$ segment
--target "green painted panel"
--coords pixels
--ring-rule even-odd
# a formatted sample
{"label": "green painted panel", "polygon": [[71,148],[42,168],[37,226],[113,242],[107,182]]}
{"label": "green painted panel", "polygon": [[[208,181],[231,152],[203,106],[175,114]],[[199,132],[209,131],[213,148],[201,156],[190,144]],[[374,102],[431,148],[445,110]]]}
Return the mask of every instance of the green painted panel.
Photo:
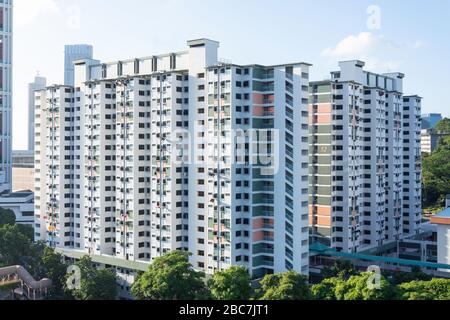
{"label": "green painted panel", "polygon": [[274,128],[274,119],[262,119],[254,118],[253,121],[253,128],[259,128],[270,129]]}
{"label": "green painted panel", "polygon": [[264,256],[253,257],[253,267],[255,267],[263,265],[273,266],[274,265],[273,258],[274,257]]}
{"label": "green painted panel", "polygon": [[331,144],[331,135],[324,135],[322,136],[318,136],[317,139],[317,143],[320,144]]}
{"label": "green painted panel", "polygon": [[331,162],[331,156],[323,155],[318,155],[318,164],[330,164]]}
{"label": "green painted panel", "polygon": [[323,195],[331,195],[331,187],[320,187],[316,188],[318,189],[318,194]]}
{"label": "green painted panel", "polygon": [[317,172],[318,170],[318,174],[323,175],[330,175],[331,173],[331,166],[319,166]]}
{"label": "green painted panel", "polygon": [[269,206],[256,206],[252,208],[253,212],[253,217],[273,217],[274,215],[274,208]]}

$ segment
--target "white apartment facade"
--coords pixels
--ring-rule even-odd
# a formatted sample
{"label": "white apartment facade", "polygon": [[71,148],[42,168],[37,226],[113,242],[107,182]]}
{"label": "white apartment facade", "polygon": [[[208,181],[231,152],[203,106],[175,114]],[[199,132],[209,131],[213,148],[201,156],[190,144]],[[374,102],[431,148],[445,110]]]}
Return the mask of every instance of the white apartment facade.
{"label": "white apartment facade", "polygon": [[[312,241],[318,241],[344,252],[358,252],[383,246],[416,231],[416,213],[421,200],[417,198],[416,170],[414,173],[414,197],[411,193],[404,197],[403,181],[404,165],[410,162],[403,159],[404,139],[409,139],[411,143],[407,150],[415,152],[419,146],[416,139],[416,118],[414,112],[414,130],[409,137],[404,138],[403,117],[403,73],[375,74],[364,70],[364,62],[355,60],[340,62],[340,71],[331,73],[331,80],[311,82],[310,113],[310,219]],[[403,215],[403,208],[413,208],[410,218],[414,216],[413,222]]]}
{"label": "white apartment facade", "polygon": [[[255,277],[292,269],[308,275],[308,112],[309,64],[300,63],[272,66],[247,65],[241,66],[218,62],[218,42],[206,39],[189,41],[187,51],[107,63],[87,59],[75,61],[75,87],[53,86],[36,94],[36,237],[70,254],[89,253],[99,261],[106,257],[120,265],[146,264],[162,254],[174,250],[188,250],[193,254],[191,260],[195,268],[210,273],[236,265],[246,266]],[[255,139],[251,132],[258,132]]]}
{"label": "white apartment facade", "polygon": [[0,87],[0,192],[11,191],[12,177],[12,90],[12,70],[13,24],[13,0],[5,0],[0,3]]}
{"label": "white apartment facade", "polygon": [[421,133],[421,120],[422,98],[418,96],[404,96],[403,101],[403,191],[403,196],[404,200],[403,205],[404,229],[404,234],[413,234],[419,231],[422,217],[422,166]]}

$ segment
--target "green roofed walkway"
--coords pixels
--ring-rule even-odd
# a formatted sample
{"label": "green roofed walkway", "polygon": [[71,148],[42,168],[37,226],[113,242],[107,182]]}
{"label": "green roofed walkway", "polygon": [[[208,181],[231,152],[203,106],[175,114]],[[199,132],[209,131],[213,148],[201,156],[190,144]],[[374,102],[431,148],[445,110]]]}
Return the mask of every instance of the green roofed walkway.
{"label": "green roofed walkway", "polygon": [[135,261],[130,261],[110,256],[100,255],[90,255],[82,251],[68,250],[57,248],[55,251],[70,259],[78,260],[86,256],[90,257],[94,263],[117,267],[127,269],[138,271],[142,271],[144,272],[148,270],[150,263]]}

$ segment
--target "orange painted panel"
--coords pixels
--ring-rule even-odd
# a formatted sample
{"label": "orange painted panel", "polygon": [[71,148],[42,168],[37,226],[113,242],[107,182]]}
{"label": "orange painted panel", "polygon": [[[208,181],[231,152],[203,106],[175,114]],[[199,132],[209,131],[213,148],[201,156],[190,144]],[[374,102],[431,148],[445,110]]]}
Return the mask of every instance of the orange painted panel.
{"label": "orange painted panel", "polygon": [[253,93],[253,104],[257,104],[255,105],[261,104],[274,103],[274,95],[266,95],[267,99],[268,100],[264,101],[264,97],[265,95],[257,93]]}
{"label": "orange painted panel", "polygon": [[274,114],[274,107],[259,107],[255,106],[254,108],[253,106],[253,116],[273,116]]}
{"label": "orange painted panel", "polygon": [[261,231],[257,231],[259,232],[254,232],[253,235],[253,241],[255,242],[264,240],[264,233]]}
{"label": "orange painted panel", "polygon": [[317,207],[317,209],[318,215],[325,216],[331,216],[331,211],[332,211],[331,207],[324,206],[321,206]]}
{"label": "orange painted panel", "polygon": [[317,118],[317,123],[322,124],[330,124],[331,122],[331,115],[318,115]]}
{"label": "orange painted panel", "polygon": [[256,229],[261,229],[265,227],[268,228],[273,228],[274,226],[274,222],[272,219],[268,219],[265,223],[264,218],[257,218],[253,220],[253,228]]}
{"label": "orange painted panel", "polygon": [[332,108],[331,104],[320,104],[322,105],[318,105],[317,112],[318,113],[332,113]]}
{"label": "orange painted panel", "polygon": [[263,104],[263,94],[255,93],[253,95],[253,103],[256,104]]}
{"label": "orange painted panel", "polygon": [[309,214],[313,214],[314,210],[315,209],[316,209],[317,215],[327,216],[331,216],[332,209],[331,206],[314,206],[310,205],[309,208]]}
{"label": "orange painted panel", "polygon": [[446,225],[450,225],[450,218],[443,218],[435,217],[431,217],[431,223],[435,224]]}
{"label": "orange painted panel", "polygon": [[257,231],[258,232],[253,232],[253,240],[254,242],[261,241],[265,240],[267,238],[273,240],[274,236],[274,234],[273,232]]}
{"label": "orange painted panel", "polygon": [[317,225],[326,226],[331,226],[331,218],[329,217],[317,216]]}

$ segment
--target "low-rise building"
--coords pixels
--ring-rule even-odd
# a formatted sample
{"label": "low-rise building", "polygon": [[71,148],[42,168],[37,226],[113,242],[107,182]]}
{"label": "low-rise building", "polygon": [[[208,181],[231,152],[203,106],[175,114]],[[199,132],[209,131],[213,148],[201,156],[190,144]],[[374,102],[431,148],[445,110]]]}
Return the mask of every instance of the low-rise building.
{"label": "low-rise building", "polygon": [[450,135],[449,133],[437,132],[433,129],[422,129],[421,134],[421,149],[422,153],[425,153],[430,154],[438,147],[439,141],[442,138],[446,136]]}
{"label": "low-rise building", "polygon": [[14,212],[16,216],[16,223],[29,225],[34,226],[34,193],[29,190],[20,191],[6,194],[0,195],[0,208],[6,209],[10,210]]}
{"label": "low-rise building", "polygon": [[34,151],[32,150],[30,151],[13,151],[13,177],[12,188],[13,192],[24,190],[29,190],[34,192],[35,188],[34,175],[35,170],[34,167]]}
{"label": "low-rise building", "polygon": [[436,215],[431,218],[431,223],[436,224],[437,226],[437,247],[438,263],[445,264],[450,264],[450,206],[447,209]]}

